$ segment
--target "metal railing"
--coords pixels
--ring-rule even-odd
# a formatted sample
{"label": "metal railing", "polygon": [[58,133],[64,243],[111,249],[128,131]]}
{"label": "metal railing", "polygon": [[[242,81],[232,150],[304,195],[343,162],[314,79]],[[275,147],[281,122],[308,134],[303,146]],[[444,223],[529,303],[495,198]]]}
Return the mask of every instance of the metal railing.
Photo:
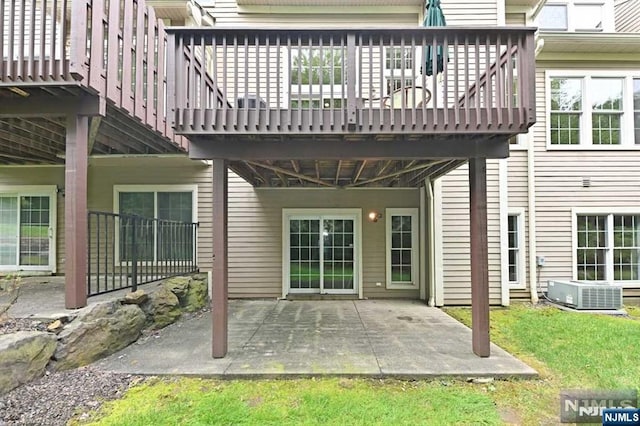
{"label": "metal railing", "polygon": [[[456,133],[515,133],[524,131],[535,121],[534,54],[534,28],[442,28],[356,29],[293,29],[167,28],[167,70],[169,114],[177,133],[188,135],[235,134]],[[426,62],[440,63],[442,69],[435,77],[426,75]]]}
{"label": "metal railing", "polygon": [[145,218],[140,216],[93,211],[88,213],[88,252],[87,295],[91,296],[127,288],[135,291],[138,285],[170,277],[198,271],[196,244],[198,223],[193,223]]}

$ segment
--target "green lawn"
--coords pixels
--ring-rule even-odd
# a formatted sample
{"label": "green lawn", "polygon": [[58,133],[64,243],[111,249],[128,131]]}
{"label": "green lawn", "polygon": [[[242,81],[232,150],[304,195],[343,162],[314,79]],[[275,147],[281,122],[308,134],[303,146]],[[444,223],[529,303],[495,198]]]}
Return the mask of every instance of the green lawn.
{"label": "green lawn", "polygon": [[[533,380],[503,380],[485,384],[470,384],[460,380],[441,380],[410,382],[391,380],[361,379],[335,379],[228,381],[160,378],[131,389],[123,399],[106,404],[93,418],[97,425],[115,425],[298,424],[412,424],[558,424],[559,390],[571,388],[593,389],[633,388],[640,389],[640,308],[628,308],[631,318],[621,318],[564,312],[550,307],[535,307],[516,305],[507,309],[495,309],[491,311],[493,341],[530,364],[540,372],[541,378]],[[471,310],[464,308],[448,308],[447,312],[465,323],[469,322]]]}

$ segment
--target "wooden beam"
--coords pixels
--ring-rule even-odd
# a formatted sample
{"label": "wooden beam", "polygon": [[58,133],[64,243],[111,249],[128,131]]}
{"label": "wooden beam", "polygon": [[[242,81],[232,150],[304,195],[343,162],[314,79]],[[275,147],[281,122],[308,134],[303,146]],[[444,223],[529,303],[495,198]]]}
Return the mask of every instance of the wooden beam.
{"label": "wooden beam", "polygon": [[9,102],[0,103],[0,117],[25,117],[58,116],[72,115],[80,112],[86,116],[90,116],[105,115],[106,108],[105,99],[97,96],[86,96],[62,96],[58,97],[44,96],[30,96],[25,98],[13,99]]}
{"label": "wooden beam", "polygon": [[90,126],[88,144],[88,155],[91,155],[100,126],[103,117],[97,116],[96,117],[92,117]]}
{"label": "wooden beam", "polygon": [[226,160],[214,159],[212,180],[213,186],[213,224],[212,228],[213,240],[212,296],[212,357],[217,358],[226,357],[228,345],[228,217],[228,177]]}
{"label": "wooden beam", "polygon": [[485,158],[470,158],[469,163],[470,220],[470,232],[471,242],[470,246],[471,266],[472,329],[472,347],[475,354],[481,357],[488,357],[490,353],[489,320],[488,249],[486,161]]}
{"label": "wooden beam", "polygon": [[70,115],[67,120],[66,152],[65,169],[65,305],[66,309],[76,309],[86,306],[87,302],[87,213],[87,209],[88,133],[88,116]]}
{"label": "wooden beam", "polygon": [[275,166],[251,161],[247,161],[247,163],[256,166],[264,168],[272,171],[275,173],[279,173],[287,175],[320,185],[334,188],[336,186],[324,181],[288,170]]}
{"label": "wooden beam", "polygon": [[338,185],[339,183],[340,174],[342,165],[342,161],[340,160],[339,159],[337,166],[335,178],[335,185]]}
{"label": "wooden beam", "polygon": [[362,160],[355,166],[354,167],[354,172],[352,178],[352,183],[356,184],[361,175],[367,163],[367,160]]}
{"label": "wooden beam", "polygon": [[[288,187],[289,183],[286,177],[280,172],[273,168],[280,169],[279,167],[272,165],[274,164],[270,161],[265,161],[266,164],[272,167],[272,169],[271,169],[280,180],[282,183],[283,187]],[[287,169],[283,169],[281,170],[285,170]]]}
{"label": "wooden beam", "polygon": [[506,138],[484,139],[475,139],[461,137],[456,139],[449,138],[445,141],[437,138],[432,138],[413,141],[377,141],[373,140],[347,141],[336,139],[321,142],[308,139],[302,139],[279,141],[249,140],[237,140],[232,143],[207,140],[203,138],[192,138],[189,153],[190,158],[199,159],[226,158],[230,160],[277,160],[281,161],[294,160],[414,160],[452,158],[464,159],[472,157],[497,158],[507,158],[509,154],[509,145]]}
{"label": "wooden beam", "polygon": [[349,187],[354,187],[361,186],[376,182],[397,176],[417,170],[430,167],[432,165],[431,161],[426,163],[422,163],[414,166],[410,168],[397,171],[383,175],[374,177],[370,179],[356,183],[353,183],[345,186]]}

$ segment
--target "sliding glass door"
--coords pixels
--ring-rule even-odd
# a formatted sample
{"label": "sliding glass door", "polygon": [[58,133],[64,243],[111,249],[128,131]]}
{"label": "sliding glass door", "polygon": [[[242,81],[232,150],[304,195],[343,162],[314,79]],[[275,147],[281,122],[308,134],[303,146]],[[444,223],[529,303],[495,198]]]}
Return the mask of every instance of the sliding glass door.
{"label": "sliding glass door", "polygon": [[288,246],[284,254],[287,259],[288,273],[288,290],[292,293],[351,294],[357,293],[356,218],[348,215],[336,215],[314,216],[291,215],[287,219],[287,234]]}
{"label": "sliding glass door", "polygon": [[0,267],[4,270],[49,270],[53,268],[53,222],[52,197],[47,195],[40,195],[0,194]]}

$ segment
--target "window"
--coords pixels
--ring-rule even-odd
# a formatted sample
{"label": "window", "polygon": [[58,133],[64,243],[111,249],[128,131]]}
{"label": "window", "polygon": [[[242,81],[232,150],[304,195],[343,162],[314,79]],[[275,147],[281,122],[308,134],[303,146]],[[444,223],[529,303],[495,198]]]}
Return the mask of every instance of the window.
{"label": "window", "polygon": [[[158,190],[148,187],[130,187],[128,188],[116,188],[116,211],[121,214],[134,215],[149,219],[156,219],[173,222],[192,223],[196,221],[194,211],[196,188],[188,188],[169,187]],[[137,253],[137,259],[146,261],[181,260],[192,259],[194,251],[194,236],[191,228],[184,227],[177,224],[152,222],[145,222],[141,225],[143,229],[137,229],[136,237],[139,242],[143,242]],[[119,248],[118,252],[121,260],[130,260],[131,246],[131,240],[122,236],[130,234],[132,223],[122,221],[120,227]]]}
{"label": "window", "polygon": [[413,69],[413,50],[410,48],[394,47],[386,48],[385,55],[385,65],[386,69],[390,70]]}
{"label": "window", "polygon": [[508,215],[508,227],[507,231],[508,239],[508,277],[510,285],[515,286],[524,285],[524,267],[525,263],[524,258],[525,254],[524,249],[524,239],[523,222],[524,212],[520,212],[516,213],[512,213]]}
{"label": "window", "polygon": [[548,80],[549,93],[548,140],[549,147],[578,148],[624,148],[639,147],[640,142],[637,128],[640,124],[640,115],[635,108],[640,108],[640,79],[622,75],[579,75],[567,71],[568,76],[556,75],[550,76]]}
{"label": "window", "polygon": [[595,32],[603,31],[614,32],[614,19],[613,2],[606,2],[602,0],[552,0],[546,4],[541,10],[536,19],[536,25],[543,31]]}
{"label": "window", "polygon": [[410,208],[408,209],[386,209],[386,254],[387,288],[392,289],[409,288],[413,289],[418,287],[418,222],[418,210]]}
{"label": "window", "polygon": [[576,218],[577,243],[576,248],[576,276],[577,280],[600,281],[640,281],[640,215],[634,214],[578,214]]}
{"label": "window", "polygon": [[543,7],[538,17],[538,25],[541,30],[561,30],[565,31],[568,29],[567,16],[567,4],[548,4]]}
{"label": "window", "polygon": [[323,49],[315,48],[301,48],[294,51],[292,62],[291,77],[291,84],[310,85],[330,85],[341,84],[343,80],[343,59],[344,53],[338,48],[327,48]]}

